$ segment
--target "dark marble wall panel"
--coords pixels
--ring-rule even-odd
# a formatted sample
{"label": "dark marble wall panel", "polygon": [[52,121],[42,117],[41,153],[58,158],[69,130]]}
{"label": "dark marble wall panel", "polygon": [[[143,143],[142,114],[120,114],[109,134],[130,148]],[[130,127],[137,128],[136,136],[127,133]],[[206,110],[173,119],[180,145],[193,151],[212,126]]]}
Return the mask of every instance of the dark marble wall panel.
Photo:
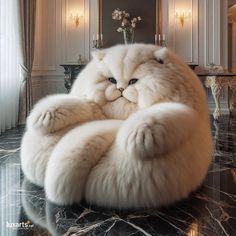
{"label": "dark marble wall panel", "polygon": [[120,25],[120,21],[112,20],[112,14],[113,10],[118,8],[125,11],[130,13],[132,18],[133,17],[141,16],[142,21],[137,24],[135,31],[134,42],[155,43],[154,37],[156,33],[157,23],[157,14],[156,14],[158,6],[158,0],[146,0],[144,5],[143,0],[118,0],[120,1],[112,0],[100,0],[100,29],[103,36],[104,47],[108,47],[119,43],[123,43],[123,34],[117,32],[117,29]]}

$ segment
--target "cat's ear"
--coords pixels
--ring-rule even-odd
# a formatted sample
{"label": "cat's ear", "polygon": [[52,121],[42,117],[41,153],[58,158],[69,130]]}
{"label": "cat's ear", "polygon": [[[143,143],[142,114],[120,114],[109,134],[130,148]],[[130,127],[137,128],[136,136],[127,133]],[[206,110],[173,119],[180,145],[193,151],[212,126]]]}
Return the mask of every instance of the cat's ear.
{"label": "cat's ear", "polygon": [[106,54],[106,51],[104,50],[95,50],[97,51],[93,51],[92,54],[93,59],[94,59],[98,62],[102,61]]}
{"label": "cat's ear", "polygon": [[155,60],[161,64],[164,64],[168,62],[170,55],[170,51],[165,47],[157,49],[154,53],[154,56]]}

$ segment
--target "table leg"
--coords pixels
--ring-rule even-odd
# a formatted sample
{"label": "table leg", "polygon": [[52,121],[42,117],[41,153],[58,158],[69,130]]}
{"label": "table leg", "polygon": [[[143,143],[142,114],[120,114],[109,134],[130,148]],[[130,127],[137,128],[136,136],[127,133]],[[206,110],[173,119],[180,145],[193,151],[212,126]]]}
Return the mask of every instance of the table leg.
{"label": "table leg", "polygon": [[214,112],[213,115],[214,119],[217,120],[219,119],[220,115],[220,100],[221,90],[222,88],[220,86],[216,85],[214,86],[212,86],[211,89],[215,103],[216,107]]}
{"label": "table leg", "polygon": [[235,104],[234,99],[236,92],[236,86],[229,86],[229,106],[230,112],[234,112],[233,111],[235,107]]}
{"label": "table leg", "polygon": [[215,104],[216,107],[214,112],[213,115],[214,119],[217,120],[219,119],[220,115],[220,97],[222,88],[221,84],[220,84],[215,76],[211,76],[213,77],[208,77],[207,80],[208,80],[208,84],[211,89]]}
{"label": "table leg", "polygon": [[230,112],[231,113],[235,110],[236,106],[236,101],[235,103],[236,96],[235,98],[236,92],[236,78],[234,77],[232,77],[230,81],[229,79],[229,98],[228,100]]}

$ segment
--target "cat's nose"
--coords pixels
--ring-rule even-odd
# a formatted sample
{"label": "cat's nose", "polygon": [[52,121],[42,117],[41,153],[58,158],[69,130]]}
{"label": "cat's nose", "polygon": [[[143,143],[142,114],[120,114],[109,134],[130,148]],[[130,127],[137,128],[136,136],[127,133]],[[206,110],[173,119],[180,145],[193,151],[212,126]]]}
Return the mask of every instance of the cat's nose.
{"label": "cat's nose", "polygon": [[118,90],[122,93],[124,90],[124,88],[119,88]]}

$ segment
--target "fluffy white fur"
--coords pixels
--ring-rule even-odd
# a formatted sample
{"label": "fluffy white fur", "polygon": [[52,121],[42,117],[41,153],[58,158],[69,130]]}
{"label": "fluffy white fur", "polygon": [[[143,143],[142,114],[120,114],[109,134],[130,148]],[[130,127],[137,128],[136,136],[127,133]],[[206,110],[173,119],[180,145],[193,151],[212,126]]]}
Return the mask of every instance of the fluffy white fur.
{"label": "fluffy white fur", "polygon": [[[112,48],[94,52],[93,59],[81,73],[75,83],[70,94],[66,95],[55,95],[45,98],[36,105],[27,120],[27,129],[23,139],[21,152],[22,168],[27,178],[38,185],[45,186],[47,197],[53,202],[61,204],[79,203],[83,197],[89,202],[97,205],[124,209],[153,207],[170,204],[185,197],[199,186],[205,177],[211,159],[212,149],[212,143],[206,98],[201,84],[197,77],[188,66],[166,48],[161,48],[151,45],[135,44],[130,46],[119,45]],[[112,77],[116,80],[116,84],[107,79]],[[139,79],[133,83],[129,84],[130,79]]]}

